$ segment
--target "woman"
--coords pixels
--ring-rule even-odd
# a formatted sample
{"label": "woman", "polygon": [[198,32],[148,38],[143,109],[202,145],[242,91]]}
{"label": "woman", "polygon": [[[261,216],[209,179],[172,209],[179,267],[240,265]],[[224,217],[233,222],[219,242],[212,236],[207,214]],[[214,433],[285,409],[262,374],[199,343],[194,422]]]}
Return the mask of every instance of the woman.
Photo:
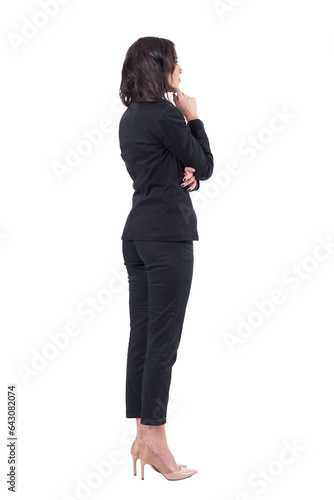
{"label": "woman", "polygon": [[[197,221],[189,193],[199,188],[199,180],[209,180],[213,171],[213,157],[203,123],[198,116],[196,99],[181,92],[179,88],[181,69],[178,62],[174,43],[167,39],[154,37],[144,37],[138,39],[128,50],[124,61],[119,95],[126,108],[119,123],[119,135],[121,154],[133,183],[132,209],[128,215],[121,238],[124,263],[128,272],[130,325],[126,378],[126,418],[137,418],[137,436],[131,448],[135,476],[137,458],[141,460],[142,479],[144,479],[144,464],[149,464],[168,479],[174,480],[183,479],[197,473],[195,469],[187,469],[185,465],[177,464],[167,444],[165,426],[172,367],[175,363],[193,274],[193,240],[198,240]],[[173,102],[167,98],[169,92],[173,92]]]}

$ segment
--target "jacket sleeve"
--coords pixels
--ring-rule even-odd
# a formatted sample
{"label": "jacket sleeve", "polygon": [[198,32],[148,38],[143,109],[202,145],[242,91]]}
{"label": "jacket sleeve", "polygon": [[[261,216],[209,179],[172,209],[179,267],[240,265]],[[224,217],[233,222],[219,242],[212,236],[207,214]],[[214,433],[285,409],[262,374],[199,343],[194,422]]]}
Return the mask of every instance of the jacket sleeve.
{"label": "jacket sleeve", "polygon": [[157,126],[160,139],[167,149],[186,165],[195,169],[194,175],[199,180],[206,180],[210,178],[213,172],[214,163],[208,138],[205,131],[203,122],[199,119],[190,120],[187,124],[181,111],[174,105],[166,105],[157,120],[158,124]]}
{"label": "jacket sleeve", "polygon": [[[200,180],[196,178],[197,181],[197,183],[196,188],[189,192],[192,192],[198,190],[200,186]],[[194,176],[196,177],[196,175]]]}

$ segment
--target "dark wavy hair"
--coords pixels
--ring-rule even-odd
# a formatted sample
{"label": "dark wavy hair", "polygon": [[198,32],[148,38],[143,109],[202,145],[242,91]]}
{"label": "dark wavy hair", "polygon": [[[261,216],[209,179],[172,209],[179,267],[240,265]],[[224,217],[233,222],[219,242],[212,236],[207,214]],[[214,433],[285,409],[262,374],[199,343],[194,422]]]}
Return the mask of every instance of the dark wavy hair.
{"label": "dark wavy hair", "polygon": [[165,97],[166,93],[171,92],[168,82],[168,76],[173,73],[175,66],[176,52],[174,43],[168,39],[156,37],[142,37],[133,43],[127,51],[121,73],[122,77],[119,92],[119,96],[123,104],[128,107],[131,102],[160,102],[173,104],[169,99]]}

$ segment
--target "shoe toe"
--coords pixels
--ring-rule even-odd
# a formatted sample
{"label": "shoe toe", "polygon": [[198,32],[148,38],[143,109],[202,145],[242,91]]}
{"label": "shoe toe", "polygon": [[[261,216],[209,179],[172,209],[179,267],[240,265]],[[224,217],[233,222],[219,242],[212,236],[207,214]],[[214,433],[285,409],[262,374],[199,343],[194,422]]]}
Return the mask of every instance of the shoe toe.
{"label": "shoe toe", "polygon": [[198,472],[197,470],[185,467],[181,467],[180,472],[181,473],[185,475],[192,474],[194,474]]}

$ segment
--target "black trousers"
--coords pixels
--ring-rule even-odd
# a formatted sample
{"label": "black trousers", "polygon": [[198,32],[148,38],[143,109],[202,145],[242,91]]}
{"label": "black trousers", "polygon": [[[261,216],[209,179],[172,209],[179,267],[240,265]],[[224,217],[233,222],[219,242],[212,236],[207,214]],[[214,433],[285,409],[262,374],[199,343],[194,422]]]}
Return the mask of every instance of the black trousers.
{"label": "black trousers", "polygon": [[193,241],[164,241],[122,240],[124,263],[127,269],[129,286],[130,331],[127,357],[126,380],[126,418],[141,418],[141,423],[148,425],[162,425],[166,423],[166,418],[172,369],[177,357],[177,351],[180,341],[184,318],[192,281],[193,269]]}

